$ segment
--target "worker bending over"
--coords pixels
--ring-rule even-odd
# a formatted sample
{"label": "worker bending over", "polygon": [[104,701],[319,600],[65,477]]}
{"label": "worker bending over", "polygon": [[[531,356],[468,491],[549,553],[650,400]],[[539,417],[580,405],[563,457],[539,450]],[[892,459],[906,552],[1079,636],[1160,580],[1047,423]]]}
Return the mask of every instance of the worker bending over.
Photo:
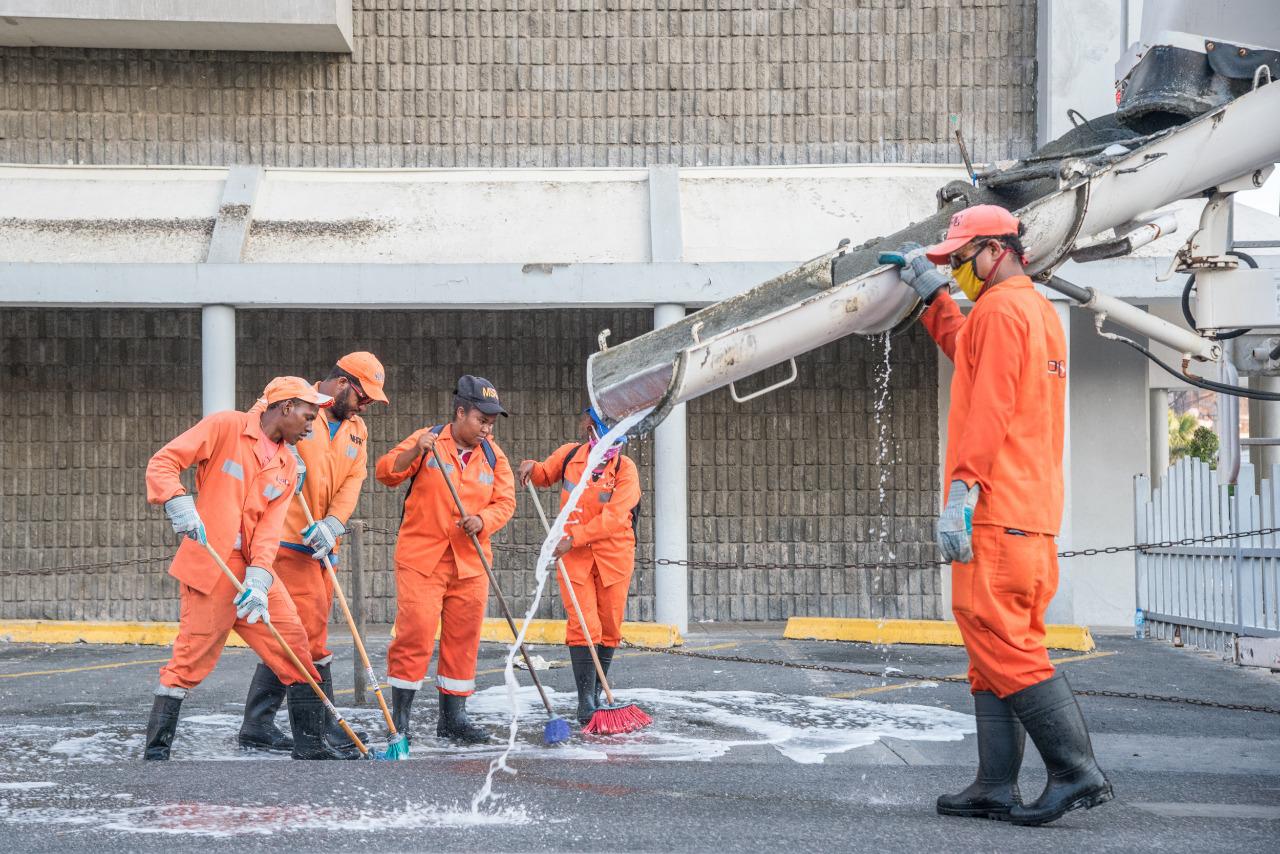
{"label": "worker bending over", "polygon": [[[942,242],[926,249],[906,243],[894,260],[902,265],[901,278],[929,305],[921,322],[954,365],[945,467],[948,491],[937,526],[941,556],[952,563],[952,606],[970,661],[969,678],[975,704],[979,761],[976,781],[960,794],[940,796],[936,808],[941,815],[984,817],[1035,825],[1051,822],[1070,810],[1097,806],[1113,798],[1112,787],[1095,761],[1086,724],[1065,676],[1051,666],[1045,644],[1044,614],[1059,584],[1055,542],[1063,512],[1063,448],[1067,358],[1066,340],[1056,311],[1025,274],[1020,222],[1000,206],[980,205],[956,213]],[[1022,805],[1016,783],[1028,732],[1050,772],[1045,790],[1032,804]],[[949,262],[956,284],[975,305],[966,319],[947,290],[952,281],[934,266]]]}
{"label": "worker bending over", "polygon": [[[360,758],[334,749],[325,742],[326,710],[263,623],[271,622],[316,680],[321,676],[310,664],[307,635],[290,596],[272,572],[288,506],[294,495],[297,471],[293,455],[283,447],[306,438],[321,407],[333,401],[298,377],[277,377],[264,389],[265,409],[259,413],[228,411],[210,415],[160,449],[150,460],[146,474],[148,502],[162,504],[175,532],[185,537],[168,572],[180,581],[181,608],[178,633],[169,662],[161,670],[145,740],[145,759],[168,760],[183,698],[214,669],[229,633],[233,627],[286,687],[294,756],[298,759]],[[208,543],[246,588],[239,593],[205,548]],[[178,478],[181,472],[194,465],[196,496],[188,494]]]}
{"label": "worker bending over", "polygon": [[[388,650],[388,680],[392,688],[392,713],[397,732],[408,734],[412,703],[428,671],[437,629],[441,629],[436,681],[439,698],[437,735],[470,744],[489,741],[490,734],[469,722],[465,713],[466,698],[474,692],[477,655],[489,588],[486,571],[469,536],[475,535],[489,562],[493,561],[489,540],[511,519],[516,506],[513,474],[506,456],[491,437],[497,416],[508,416],[493,385],[485,379],[468,375],[461,377],[454,392],[452,423],[417,430],[376,462],[376,479],[392,488],[409,481],[395,553],[397,599],[396,634]],[[460,515],[444,477],[451,479],[466,511]],[[444,463],[441,470],[433,449]]]}
{"label": "worker bending over", "polygon": [[[603,461],[588,473],[586,469],[588,454],[609,430],[590,407],[583,412],[579,425],[580,442],[561,445],[545,461],[525,460],[518,467],[521,485],[531,482],[539,488],[559,485],[561,508],[574,487],[586,478],[587,484],[573,516],[567,523],[553,554],[563,561],[587,625],[587,633],[595,642],[602,670],[607,674],[615,651],[621,640],[621,627],[633,572],[636,542],[633,520],[641,497],[637,465],[620,451],[626,437],[606,452]],[[583,628],[571,603],[562,573],[556,572],[567,617],[566,637],[578,696],[577,716],[580,723],[587,724],[599,705],[600,687]]]}
{"label": "worker bending over", "polygon": [[[290,595],[309,639],[311,660],[322,679],[322,685],[333,702],[331,671],[333,655],[327,646],[329,617],[333,609],[334,587],[322,560],[327,554],[336,569],[339,564],[337,546],[356,505],[367,471],[367,430],[361,416],[371,402],[388,403],[383,387],[386,373],[381,362],[370,352],[355,352],[342,357],[324,380],[314,386],[319,393],[332,398],[332,404],[321,409],[315,428],[295,446],[305,466],[301,494],[316,521],[311,526],[299,499],[290,500],[273,571]],[[291,751],[293,742],[274,723],[286,689],[269,667],[259,664],[251,681],[238,740],[242,747],[278,751]],[[357,749],[330,714],[326,737],[332,744],[348,750]],[[268,406],[264,397],[249,412],[260,412]]]}

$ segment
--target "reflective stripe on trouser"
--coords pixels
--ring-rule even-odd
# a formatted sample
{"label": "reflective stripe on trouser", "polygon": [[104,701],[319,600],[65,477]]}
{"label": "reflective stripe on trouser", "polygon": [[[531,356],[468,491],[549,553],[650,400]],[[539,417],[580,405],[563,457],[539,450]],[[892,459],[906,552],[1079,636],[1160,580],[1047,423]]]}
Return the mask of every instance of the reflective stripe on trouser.
{"label": "reflective stripe on trouser", "polygon": [[301,552],[282,546],[277,553],[274,568],[278,581],[283,582],[293,601],[299,617],[308,636],[311,661],[324,664],[333,657],[327,645],[329,617],[332,611],[334,595],[333,585],[323,563]]}
{"label": "reflective stripe on trouser", "polygon": [[973,562],[952,564],[952,608],[970,660],[969,679],[973,691],[990,691],[1002,698],[1050,678],[1054,672],[1046,650],[1044,614],[1058,586],[1058,567],[1054,537],[1043,534],[1010,534],[1000,526],[976,525],[973,532]]}
{"label": "reflective stripe on trouser", "polygon": [[[181,585],[181,605],[178,635],[175,640],[170,661],[160,669],[159,681],[162,686],[188,689],[199,685],[216,666],[228,635],[233,628],[285,685],[305,681],[264,623],[249,624],[237,618],[233,601],[237,591],[228,579],[220,573],[211,594],[204,594],[187,585]],[[301,661],[310,669],[312,677],[318,680],[320,676],[310,664],[307,637],[292,600],[284,585],[276,581],[268,591],[268,610],[273,624]],[[239,580],[243,580],[246,566],[239,554],[235,552],[227,564]]]}
{"label": "reflective stripe on trouser", "polygon": [[[574,591],[587,623],[587,630],[595,644],[617,647],[621,641],[621,627],[624,617],[631,577],[629,576],[605,587],[596,564],[592,561],[587,578],[577,567],[570,570]],[[562,601],[567,615],[566,632],[566,644],[570,646],[587,646],[587,640],[566,590],[563,575],[557,569],[557,579],[559,583]]]}
{"label": "reflective stripe on trouser", "polygon": [[420,688],[428,672],[438,626],[441,634],[437,673],[437,686],[441,692],[465,696],[474,692],[477,656],[489,589],[487,574],[460,579],[451,553],[447,551],[429,576],[398,563],[396,570],[397,600],[396,635],[388,649],[388,678],[393,686],[412,689]]}

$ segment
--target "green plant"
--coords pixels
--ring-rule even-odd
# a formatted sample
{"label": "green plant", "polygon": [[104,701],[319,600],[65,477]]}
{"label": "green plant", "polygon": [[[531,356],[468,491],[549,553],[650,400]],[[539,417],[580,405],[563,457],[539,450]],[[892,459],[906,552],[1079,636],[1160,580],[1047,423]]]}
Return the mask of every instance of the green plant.
{"label": "green plant", "polygon": [[1208,428],[1200,425],[1194,415],[1190,413],[1177,414],[1169,410],[1168,417],[1170,462],[1175,462],[1185,456],[1189,456],[1215,466],[1219,448],[1219,440],[1215,433]]}
{"label": "green plant", "polygon": [[1195,429],[1190,445],[1187,450],[1188,455],[1207,463],[1212,467],[1216,467],[1219,445],[1219,440],[1216,434],[1206,427],[1200,426]]}

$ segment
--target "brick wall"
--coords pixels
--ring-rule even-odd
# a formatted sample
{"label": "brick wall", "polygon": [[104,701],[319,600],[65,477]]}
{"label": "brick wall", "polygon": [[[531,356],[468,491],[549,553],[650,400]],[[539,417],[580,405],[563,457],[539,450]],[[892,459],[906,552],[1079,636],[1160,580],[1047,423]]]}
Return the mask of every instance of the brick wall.
{"label": "brick wall", "polygon": [[[197,311],[26,309],[0,312],[0,457],[0,618],[175,619],[177,585],[164,574],[174,539],[160,511],[145,505],[143,471],[150,453],[200,417],[199,316]],[[891,464],[882,511],[895,521],[887,548],[881,544],[874,375],[884,355],[880,342],[848,338],[801,358],[798,384],[740,409],[721,391],[690,404],[690,537],[694,559],[821,562],[918,557],[927,552],[936,488],[936,355],[924,335],[917,329],[893,342],[888,432]],[[497,384],[515,415],[499,424],[498,442],[513,460],[547,453],[570,435],[583,398],[583,366],[599,329],[610,326],[619,341],[649,329],[648,310],[562,312],[238,311],[238,405],[246,408],[269,378],[285,371],[318,378],[345,351],[371,348],[388,364],[391,407],[368,417],[372,453],[383,452],[417,427],[446,418],[452,383],[463,370],[486,375]],[[692,619],[777,619],[791,614],[938,616],[937,573],[794,570],[697,570],[691,572]],[[386,536],[370,534],[366,556],[370,620],[389,620],[394,614],[391,544]],[[628,618],[653,619],[652,495],[642,516],[639,566]],[[532,556],[506,552],[498,557],[500,580],[513,608],[525,609],[533,586]],[[357,515],[376,527],[395,529],[402,497],[369,478]],[[530,546],[540,543],[539,523],[522,496],[518,516],[497,541]],[[652,443],[646,440],[629,445],[648,491],[652,473]],[[122,560],[119,566],[83,572],[66,566]],[[547,617],[563,614],[553,595],[540,612]]]}
{"label": "brick wall", "polygon": [[730,4],[620,0],[564,3],[545,0],[355,0],[355,51],[347,55],[0,48],[0,161],[32,163],[188,164],[352,167],[720,165],[845,162],[957,162],[948,117],[957,114],[975,159],[1011,159],[1029,152],[1034,138],[1035,0],[831,0],[744,0]]}

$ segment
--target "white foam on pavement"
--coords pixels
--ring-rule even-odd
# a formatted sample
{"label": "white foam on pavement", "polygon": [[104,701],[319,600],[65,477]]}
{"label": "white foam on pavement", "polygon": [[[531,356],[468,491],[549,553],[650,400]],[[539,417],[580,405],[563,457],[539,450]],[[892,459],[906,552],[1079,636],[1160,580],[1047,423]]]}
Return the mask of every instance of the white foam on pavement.
{"label": "white foam on pavement", "polygon": [[130,806],[97,806],[92,803],[102,797],[85,794],[71,800],[66,806],[29,805],[0,800],[0,823],[37,824],[44,826],[83,826],[101,830],[140,834],[182,835],[225,838],[248,835],[267,835],[292,832],[401,830],[523,825],[535,819],[523,808],[504,808],[477,814],[464,806],[442,807],[436,804],[408,801],[395,807],[375,809],[337,805],[242,806],[192,802]]}

